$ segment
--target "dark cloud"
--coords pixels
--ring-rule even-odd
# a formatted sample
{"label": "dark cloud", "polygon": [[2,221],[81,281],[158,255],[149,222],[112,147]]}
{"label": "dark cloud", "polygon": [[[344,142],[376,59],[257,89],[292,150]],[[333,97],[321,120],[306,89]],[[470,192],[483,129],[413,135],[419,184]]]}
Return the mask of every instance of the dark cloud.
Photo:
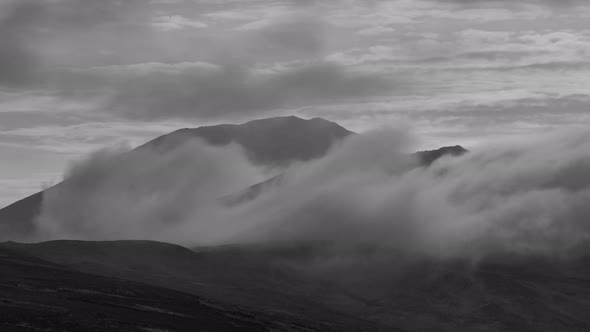
{"label": "dark cloud", "polygon": [[[375,75],[353,73],[341,67],[321,62],[325,25],[319,17],[308,12],[311,4],[295,4],[291,11],[255,22],[249,27],[233,31],[231,37],[220,36],[218,41],[206,40],[212,51],[199,53],[215,64],[209,66],[200,64],[180,63],[171,50],[179,41],[173,38],[190,38],[182,32],[172,38],[173,42],[154,37],[159,33],[151,24],[157,16],[167,12],[159,5],[138,0],[126,1],[62,0],[58,1],[29,0],[6,4],[7,13],[0,22],[0,36],[3,40],[0,50],[0,85],[17,85],[26,89],[46,89],[63,97],[98,103],[95,110],[133,119],[154,119],[172,117],[222,118],[226,115],[245,115],[290,106],[306,105],[340,99],[390,94],[391,82]],[[312,62],[281,69],[265,69],[268,73],[261,73],[254,64],[297,61],[302,58]],[[190,40],[195,44],[201,40]]]}
{"label": "dark cloud", "polygon": [[394,87],[391,81],[374,74],[355,73],[336,65],[325,63],[302,64],[289,68],[282,68],[268,71],[247,69],[237,65],[220,66],[203,63],[184,63],[171,65],[158,63],[130,66],[99,68],[82,71],[66,73],[58,86],[68,96],[101,98],[105,101],[98,106],[99,109],[129,118],[152,119],[172,117],[197,118],[217,118],[232,115],[245,115],[263,112],[287,106],[297,106],[331,101],[335,99],[355,98],[390,94]]}
{"label": "dark cloud", "polygon": [[34,70],[39,60],[32,47],[33,41],[33,27],[45,16],[46,12],[44,7],[35,2],[29,1],[14,3],[7,3],[1,4],[0,8],[4,13],[0,18],[0,85],[9,85],[9,86],[25,84],[31,80],[34,74]]}

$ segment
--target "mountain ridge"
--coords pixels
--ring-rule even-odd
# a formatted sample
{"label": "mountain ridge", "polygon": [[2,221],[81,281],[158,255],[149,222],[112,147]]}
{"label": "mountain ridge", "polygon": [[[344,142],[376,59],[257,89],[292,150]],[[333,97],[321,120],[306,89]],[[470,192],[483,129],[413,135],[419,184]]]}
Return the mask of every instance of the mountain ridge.
{"label": "mountain ridge", "polygon": [[335,142],[355,133],[344,128],[336,123],[320,118],[314,118],[307,120],[294,116],[285,116],[254,120],[241,124],[224,124],[209,126],[203,126],[195,128],[183,128],[157,138],[148,142],[136,149],[154,148],[167,150],[174,147],[190,138],[202,138],[206,143],[216,146],[220,146],[235,143],[243,147],[246,154],[253,163],[263,166],[283,167],[293,162],[300,161],[307,161],[321,157],[326,154]]}
{"label": "mountain ridge", "polygon": [[310,321],[317,323],[316,328],[321,330],[331,325],[334,330],[351,331],[587,331],[590,323],[587,313],[590,304],[587,300],[589,293],[588,258],[569,260],[514,255],[485,258],[476,264],[468,260],[400,256],[394,251],[385,250],[367,251],[363,249],[340,252],[338,258],[345,254],[348,260],[331,261],[329,248],[302,244],[295,246],[224,246],[176,250],[177,246],[150,241],[52,241],[36,244],[0,243],[0,263],[4,248],[36,258],[45,264],[57,264],[72,271],[148,284],[244,308],[254,308],[261,313],[282,313],[282,320],[308,326]]}
{"label": "mountain ridge", "polygon": [[[234,143],[242,147],[251,161],[258,165],[273,168],[282,168],[294,162],[304,162],[323,157],[335,144],[356,133],[348,130],[334,122],[320,118],[304,119],[294,116],[278,117],[254,120],[241,124],[224,124],[194,128],[183,128],[158,137],[140,146],[129,152],[144,149],[166,150],[174,148],[192,138],[200,138],[209,144],[219,146]],[[27,236],[35,232],[34,220],[41,210],[43,190],[0,209],[0,240],[27,240]],[[445,155],[459,155],[467,151],[459,146],[442,148],[437,150],[417,152],[418,157],[424,165],[428,165],[437,159]],[[244,190],[246,196],[237,195],[227,198],[231,204],[240,201],[245,197],[254,197],[269,184],[279,182],[280,178],[275,177],[261,183],[254,184]],[[53,187],[60,187],[59,183]]]}

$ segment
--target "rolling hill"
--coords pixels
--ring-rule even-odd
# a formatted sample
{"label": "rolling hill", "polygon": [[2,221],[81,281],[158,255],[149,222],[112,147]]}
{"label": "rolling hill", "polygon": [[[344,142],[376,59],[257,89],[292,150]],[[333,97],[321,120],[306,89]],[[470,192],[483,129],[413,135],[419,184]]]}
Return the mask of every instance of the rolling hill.
{"label": "rolling hill", "polygon": [[46,261],[9,246],[1,245],[0,251],[0,330],[7,331],[190,331],[196,328],[203,331],[329,331],[331,327],[281,313],[257,311],[234,305],[227,305],[194,295],[133,281],[85,273],[57,264]]}
{"label": "rolling hill", "polygon": [[489,257],[476,264],[462,259],[407,258],[394,252],[358,250],[342,253],[348,260],[337,263],[326,256],[321,245],[300,244],[293,246],[237,246],[196,248],[192,251],[175,245],[146,241],[89,242],[73,241],[53,241],[39,244],[6,243],[0,247],[66,268],[71,271],[144,283],[246,308],[252,308],[267,315],[281,313],[303,327],[308,319],[324,327],[341,331],[576,331],[587,331],[590,325],[587,313],[590,308],[590,273],[587,256],[566,261],[532,256]]}

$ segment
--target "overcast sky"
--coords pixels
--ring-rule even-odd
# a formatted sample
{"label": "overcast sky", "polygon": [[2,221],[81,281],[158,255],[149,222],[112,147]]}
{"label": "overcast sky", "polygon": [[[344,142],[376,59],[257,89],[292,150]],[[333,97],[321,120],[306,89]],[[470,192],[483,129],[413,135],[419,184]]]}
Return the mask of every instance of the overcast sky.
{"label": "overcast sky", "polygon": [[293,114],[303,117],[321,116],[358,132],[386,123],[412,125],[422,139],[419,147],[433,147],[457,143],[473,148],[486,143],[519,138],[565,127],[590,125],[590,4],[583,0],[429,0],[285,0],[0,0],[0,206],[37,191],[45,184],[59,181],[65,164],[99,147],[123,143],[136,145],[176,129],[225,122],[240,122],[269,116]]}

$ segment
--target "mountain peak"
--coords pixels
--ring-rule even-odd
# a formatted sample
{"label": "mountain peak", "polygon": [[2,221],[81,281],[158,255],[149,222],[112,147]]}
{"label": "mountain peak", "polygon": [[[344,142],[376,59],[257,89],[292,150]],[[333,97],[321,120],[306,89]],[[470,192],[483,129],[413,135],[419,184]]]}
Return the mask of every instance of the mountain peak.
{"label": "mountain peak", "polygon": [[336,123],[322,118],[317,117],[309,119],[305,119],[292,115],[290,116],[283,116],[259,119],[253,120],[237,126],[252,128],[263,128],[274,129],[294,127],[312,128],[320,126],[324,126],[326,128],[339,128],[348,131]]}
{"label": "mountain peak", "polygon": [[454,146],[447,146],[434,150],[429,150],[417,152],[416,154],[420,160],[423,165],[429,165],[440,158],[444,156],[459,156],[464,154],[469,151],[463,147],[459,145]]}
{"label": "mountain peak", "polygon": [[199,138],[212,145],[226,145],[234,142],[242,147],[251,161],[258,165],[283,167],[293,162],[307,161],[321,157],[326,153],[334,143],[354,133],[333,122],[321,118],[303,119],[296,116],[282,116],[269,118],[253,120],[239,125],[233,124],[216,125],[182,129],[156,139],[139,148],[149,147],[159,149],[166,149],[173,148],[191,138]]}

